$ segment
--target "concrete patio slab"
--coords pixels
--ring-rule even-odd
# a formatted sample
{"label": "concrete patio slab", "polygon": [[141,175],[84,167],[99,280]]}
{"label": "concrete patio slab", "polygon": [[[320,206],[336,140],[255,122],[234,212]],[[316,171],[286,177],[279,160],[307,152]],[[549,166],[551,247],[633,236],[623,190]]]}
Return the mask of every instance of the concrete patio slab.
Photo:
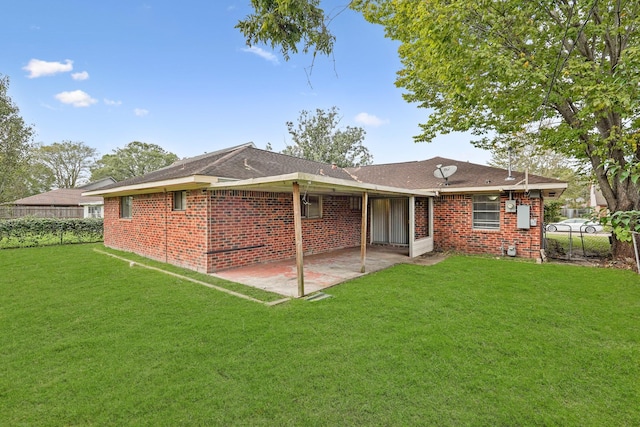
{"label": "concrete patio slab", "polygon": [[[366,273],[360,273],[360,248],[356,247],[320,254],[304,256],[304,292],[308,295],[366,274],[384,269],[399,263],[409,263],[413,261],[408,256],[408,250],[404,248],[372,247],[367,248],[366,265]],[[231,269],[212,274],[213,276],[294,298],[298,296],[296,261],[293,259]]]}

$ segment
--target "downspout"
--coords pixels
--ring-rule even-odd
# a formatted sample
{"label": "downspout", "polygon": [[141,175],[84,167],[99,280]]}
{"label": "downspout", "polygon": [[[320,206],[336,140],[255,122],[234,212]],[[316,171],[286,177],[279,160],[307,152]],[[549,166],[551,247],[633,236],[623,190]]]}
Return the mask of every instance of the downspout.
{"label": "downspout", "polygon": [[205,259],[205,273],[209,273],[210,262],[209,258],[211,257],[208,254],[211,249],[210,242],[211,218],[211,206],[212,200],[211,202],[212,194],[206,189],[207,206],[206,219],[205,217],[206,223],[206,229],[205,240],[206,238],[205,246],[206,250]]}
{"label": "downspout", "polygon": [[164,189],[164,202],[166,207],[165,209],[165,213],[164,217],[165,221],[164,233],[165,247],[165,263],[168,263],[168,213],[169,205],[167,202],[167,192],[165,187]]}

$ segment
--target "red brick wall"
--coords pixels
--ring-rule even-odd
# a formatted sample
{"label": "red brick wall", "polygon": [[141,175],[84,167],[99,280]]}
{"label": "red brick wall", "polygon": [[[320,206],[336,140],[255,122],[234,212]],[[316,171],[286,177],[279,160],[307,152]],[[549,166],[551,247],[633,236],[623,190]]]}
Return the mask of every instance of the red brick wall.
{"label": "red brick wall", "polygon": [[[273,193],[250,191],[234,191],[220,190],[212,192],[211,203],[209,250],[209,272],[232,267],[295,257],[292,193]],[[360,211],[351,211],[348,197],[323,196],[322,207],[323,215],[321,219],[302,219],[303,249],[306,254],[324,252],[335,249],[358,246],[360,242]]]}
{"label": "red brick wall", "polygon": [[429,199],[425,197],[415,197],[415,238],[416,240],[428,237],[430,236],[429,227]]}
{"label": "red brick wall", "polygon": [[501,247],[506,251],[507,247],[515,244],[518,257],[535,258],[539,257],[541,248],[543,215],[542,208],[542,198],[532,199],[522,193],[513,193],[513,198],[517,200],[517,204],[530,205],[530,219],[537,219],[537,225],[532,227],[528,230],[517,229],[517,213],[505,213],[504,207],[507,196],[501,194],[500,230],[476,230],[472,228],[472,219],[473,199],[472,195],[443,195],[434,198],[434,246],[436,250],[454,251],[472,254],[489,254],[498,256],[502,255]]}
{"label": "red brick wall", "polygon": [[120,197],[105,198],[104,239],[105,245],[112,248],[132,252],[146,257],[199,271],[206,271],[206,227],[207,197],[200,190],[187,192],[187,211],[172,211],[173,203],[173,192],[137,195],[133,196],[132,218],[128,219],[120,218]]}
{"label": "red brick wall", "polygon": [[183,211],[172,211],[173,199],[172,193],[168,193],[167,241],[169,249],[166,262],[203,272],[207,272],[207,241],[206,237],[207,231],[206,217],[208,210],[208,192],[200,190],[187,191],[187,208]]}
{"label": "red brick wall", "polygon": [[[105,198],[105,245],[117,249],[133,252],[150,258],[200,271],[211,272],[227,268],[295,257],[292,194],[248,191],[213,191],[192,190],[187,193],[187,211],[172,211],[172,192],[133,196],[133,219],[120,219],[120,197]],[[472,230],[472,195],[447,195],[434,198],[434,247],[439,250],[451,250],[468,253],[501,255],[501,246],[507,247],[515,243],[518,257],[538,257],[541,243],[542,199],[530,199],[521,193],[514,195],[519,204],[531,205],[531,217],[537,220],[537,225],[528,230],[517,230],[516,225],[517,214],[504,212],[505,196],[501,198],[500,230]],[[304,250],[305,254],[316,253],[360,245],[361,211],[351,211],[349,197],[323,196],[323,217],[319,219],[302,219]],[[416,198],[416,239],[429,236],[428,198]]]}

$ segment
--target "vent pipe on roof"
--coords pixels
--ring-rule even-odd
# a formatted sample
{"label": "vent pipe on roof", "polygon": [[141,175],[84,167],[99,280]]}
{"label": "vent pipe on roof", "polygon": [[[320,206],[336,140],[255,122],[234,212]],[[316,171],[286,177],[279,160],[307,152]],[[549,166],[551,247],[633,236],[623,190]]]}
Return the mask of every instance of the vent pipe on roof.
{"label": "vent pipe on roof", "polygon": [[515,179],[512,175],[512,154],[513,148],[510,146],[509,145],[508,152],[508,176],[504,179],[509,181]]}

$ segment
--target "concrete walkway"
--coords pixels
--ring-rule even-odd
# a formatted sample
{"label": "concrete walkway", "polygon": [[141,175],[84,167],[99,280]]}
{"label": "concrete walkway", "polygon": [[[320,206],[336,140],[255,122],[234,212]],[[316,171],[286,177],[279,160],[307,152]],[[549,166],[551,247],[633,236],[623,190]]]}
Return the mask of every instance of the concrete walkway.
{"label": "concrete walkway", "polygon": [[[371,247],[367,248],[366,265],[366,273],[360,273],[360,248],[356,247],[322,254],[304,256],[304,284],[305,296],[314,293],[335,285],[369,273],[381,270],[400,263],[407,263],[432,264],[444,259],[444,256],[431,254],[413,259],[407,257],[408,250],[403,248]],[[284,260],[275,262],[236,268],[222,271],[212,275],[217,277],[290,297],[297,297],[297,273],[295,260]]]}

